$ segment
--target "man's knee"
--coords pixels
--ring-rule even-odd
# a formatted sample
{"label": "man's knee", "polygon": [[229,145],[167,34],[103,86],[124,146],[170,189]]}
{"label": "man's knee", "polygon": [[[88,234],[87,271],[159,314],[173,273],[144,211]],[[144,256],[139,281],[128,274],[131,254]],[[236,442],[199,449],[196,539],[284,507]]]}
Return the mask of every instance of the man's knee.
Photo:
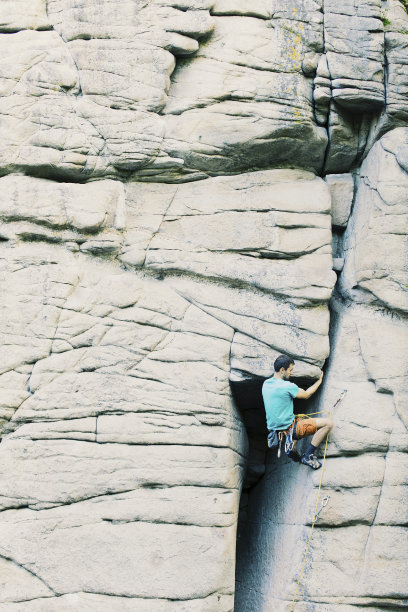
{"label": "man's knee", "polygon": [[317,428],[320,429],[324,427],[328,429],[328,431],[331,431],[333,427],[334,424],[332,419],[330,418],[327,418],[323,419],[319,419]]}

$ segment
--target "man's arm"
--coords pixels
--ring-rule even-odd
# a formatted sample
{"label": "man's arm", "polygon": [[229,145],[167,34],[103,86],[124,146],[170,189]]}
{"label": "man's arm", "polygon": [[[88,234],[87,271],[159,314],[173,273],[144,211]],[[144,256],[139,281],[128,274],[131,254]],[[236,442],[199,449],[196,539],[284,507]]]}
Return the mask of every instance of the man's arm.
{"label": "man's arm", "polygon": [[299,390],[296,396],[296,399],[307,399],[311,397],[317,390],[320,386],[322,382],[323,376],[323,372],[321,372],[320,378],[311,386],[306,390],[299,388]]}

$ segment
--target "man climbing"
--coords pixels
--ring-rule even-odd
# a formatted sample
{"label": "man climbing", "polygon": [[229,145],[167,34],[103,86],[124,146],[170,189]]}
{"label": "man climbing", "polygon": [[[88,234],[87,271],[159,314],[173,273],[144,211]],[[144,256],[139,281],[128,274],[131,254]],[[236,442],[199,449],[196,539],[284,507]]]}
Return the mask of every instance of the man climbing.
{"label": "man climbing", "polygon": [[[293,410],[293,399],[309,399],[321,385],[323,377],[323,372],[317,381],[306,390],[299,388],[296,384],[289,382],[294,369],[294,360],[286,355],[281,355],[274,361],[274,376],[268,379],[263,383],[262,392],[265,407],[268,431],[284,431],[294,439],[293,448],[285,452],[294,461],[299,462],[314,469],[319,469],[321,465],[316,456],[316,449],[329,433],[333,426],[332,420],[327,418],[316,418],[296,419]],[[304,455],[300,456],[295,449],[297,439],[313,435],[311,442]]]}

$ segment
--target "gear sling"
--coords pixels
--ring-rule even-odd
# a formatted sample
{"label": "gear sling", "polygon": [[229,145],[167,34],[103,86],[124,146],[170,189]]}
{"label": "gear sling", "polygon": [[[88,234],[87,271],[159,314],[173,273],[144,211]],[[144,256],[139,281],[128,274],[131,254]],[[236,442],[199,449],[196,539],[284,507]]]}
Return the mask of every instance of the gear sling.
{"label": "gear sling", "polygon": [[270,448],[274,448],[278,447],[278,451],[277,453],[278,459],[281,455],[281,448],[283,437],[285,435],[285,453],[289,453],[293,448],[293,434],[296,421],[296,417],[288,428],[283,430],[274,430],[270,431],[267,438],[268,446]]}
{"label": "gear sling", "polygon": [[[274,430],[270,431],[267,437],[267,443],[269,448],[274,448],[278,447],[278,454],[277,452],[278,459],[281,455],[281,448],[283,437],[285,435],[285,452],[288,453],[293,449],[293,435],[296,428],[296,422],[301,419],[320,414],[331,412],[331,411],[326,410],[316,412],[307,414],[297,414],[289,428],[281,430]],[[347,390],[343,390],[334,404],[331,410],[335,408],[343,398],[347,392]]]}

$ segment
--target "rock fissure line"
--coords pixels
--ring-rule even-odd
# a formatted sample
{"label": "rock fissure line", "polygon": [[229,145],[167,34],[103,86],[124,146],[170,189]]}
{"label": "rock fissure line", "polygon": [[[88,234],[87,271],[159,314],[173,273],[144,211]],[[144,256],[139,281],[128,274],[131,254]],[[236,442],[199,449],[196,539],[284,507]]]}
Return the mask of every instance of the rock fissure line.
{"label": "rock fissure line", "polygon": [[5,560],[22,569],[42,583],[53,595],[57,596],[58,594],[41,576],[30,569],[25,565],[16,561],[12,558],[7,556],[0,553],[0,558]]}
{"label": "rock fissure line", "polygon": [[[404,520],[402,500],[406,453],[404,419],[405,391],[402,359],[406,310],[403,293],[402,243],[406,156],[406,111],[403,18],[390,4],[391,24],[383,35],[378,0],[336,8],[331,0],[305,2],[267,8],[263,0],[247,11],[242,0],[217,0],[219,17],[210,0],[111,3],[103,0],[20,0],[0,3],[0,29],[19,32],[0,39],[3,66],[0,132],[0,211],[20,221],[5,223],[0,275],[4,282],[0,335],[5,335],[0,426],[5,428],[0,464],[1,515],[0,540],[11,557],[31,560],[39,574],[64,593],[78,593],[77,603],[62,595],[39,600],[46,588],[6,561],[0,607],[36,612],[43,607],[131,608],[230,612],[234,606],[235,525],[246,444],[244,424],[249,438],[248,484],[242,495],[241,524],[249,513],[250,537],[240,530],[235,610],[287,612],[316,493],[311,472],[265,452],[265,421],[260,404],[260,387],[279,351],[295,354],[298,384],[315,379],[329,352],[328,327],[332,341],[320,401],[308,411],[333,405],[333,397],[346,385],[350,393],[337,410],[323,489],[331,501],[320,514],[304,582],[304,607],[334,609],[348,605],[396,608],[403,601],[406,555],[401,550]],[[333,193],[337,282],[330,323],[326,311],[335,280],[330,254],[328,192]],[[349,225],[350,168],[361,165],[363,176],[380,178],[382,200],[357,177]],[[271,229],[263,214],[266,206],[296,210],[299,214]],[[228,370],[241,384],[242,420],[230,400]],[[67,217],[73,230],[45,229],[42,221]],[[67,282],[77,271],[82,279],[67,302]],[[326,182],[288,167],[332,175]],[[103,517],[121,522],[89,522],[103,509]],[[67,245],[53,245],[53,232]],[[145,602],[134,596],[139,589],[148,596]],[[263,211],[253,210],[253,202],[262,202]],[[209,526],[196,529],[204,515]],[[4,424],[17,408],[14,423]],[[193,602],[196,593],[210,597]],[[99,592],[113,594],[109,602]]]}

